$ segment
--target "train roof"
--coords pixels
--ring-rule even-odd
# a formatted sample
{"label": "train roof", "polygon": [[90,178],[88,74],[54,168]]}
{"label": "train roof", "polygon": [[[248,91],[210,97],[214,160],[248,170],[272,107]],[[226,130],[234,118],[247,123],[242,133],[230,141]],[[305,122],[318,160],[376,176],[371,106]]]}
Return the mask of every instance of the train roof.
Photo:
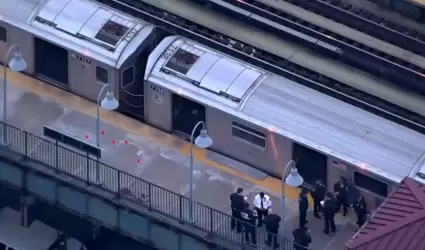
{"label": "train roof", "polygon": [[68,48],[97,60],[113,67],[119,68],[126,60],[154,30],[154,26],[130,16],[119,12],[108,7],[86,0],[0,0],[0,11],[3,21],[11,24],[58,45]]}
{"label": "train roof", "polygon": [[[404,177],[415,175],[425,160],[425,135],[419,133],[341,101],[303,86],[288,79],[267,72],[200,45],[183,37],[173,36],[165,39],[161,42],[149,57],[145,76],[146,80],[204,104],[221,110],[256,125],[269,129],[299,143],[363,169],[371,171],[379,175],[400,183]],[[190,53],[198,56],[189,55],[190,64],[186,64],[187,59],[174,59],[180,67],[190,68],[181,71],[169,69],[167,65],[179,50],[185,50],[184,54]],[[238,78],[244,73],[243,68],[252,76],[239,85]],[[205,60],[217,62],[226,61],[227,67],[222,67],[218,70],[213,70],[216,64]],[[239,90],[238,96],[228,97],[230,86]],[[214,84],[221,92],[213,91],[205,86]],[[204,79],[200,76],[206,76],[208,84],[203,84]],[[206,70],[204,65],[212,65]],[[192,71],[199,69],[200,73]]]}

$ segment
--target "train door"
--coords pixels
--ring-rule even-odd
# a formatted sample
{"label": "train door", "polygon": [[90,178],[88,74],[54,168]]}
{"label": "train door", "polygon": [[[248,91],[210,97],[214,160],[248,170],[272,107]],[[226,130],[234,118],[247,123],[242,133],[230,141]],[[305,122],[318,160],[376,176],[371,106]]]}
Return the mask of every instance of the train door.
{"label": "train door", "polygon": [[313,185],[317,179],[321,180],[325,183],[327,183],[327,156],[304,146],[294,143],[293,150],[293,159],[297,159],[297,168],[300,174],[304,179],[305,184],[309,185]]}
{"label": "train door", "polygon": [[[205,107],[197,103],[175,94],[173,94],[172,99],[172,103],[173,111],[172,109],[173,118],[172,122],[173,126],[173,132],[182,137],[186,139],[190,139],[191,134],[196,124],[200,121],[205,121]],[[200,125],[195,133],[195,137],[198,136],[200,131],[202,128]]]}
{"label": "train door", "polygon": [[35,50],[35,70],[36,76],[41,78],[53,84],[58,85],[61,87],[68,88],[68,51],[58,46],[43,40],[36,37],[34,38]]}

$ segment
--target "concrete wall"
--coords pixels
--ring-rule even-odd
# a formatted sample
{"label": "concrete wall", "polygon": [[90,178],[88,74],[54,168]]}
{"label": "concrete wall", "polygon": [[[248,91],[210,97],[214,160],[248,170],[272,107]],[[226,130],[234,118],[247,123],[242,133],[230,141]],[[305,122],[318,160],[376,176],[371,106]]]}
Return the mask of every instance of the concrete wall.
{"label": "concrete wall", "polygon": [[61,176],[49,170],[45,171],[33,167],[29,167],[27,163],[15,161],[7,157],[0,156],[0,182],[21,189],[31,195],[43,201],[62,208],[68,211],[98,223],[103,226],[114,230],[161,250],[185,250],[230,249],[234,249],[235,245],[226,246],[228,242],[213,242],[216,241],[204,233],[188,225],[184,225],[170,219],[146,210],[141,210],[127,201],[117,199],[111,195],[95,187],[86,187],[84,183],[80,183],[67,177]]}

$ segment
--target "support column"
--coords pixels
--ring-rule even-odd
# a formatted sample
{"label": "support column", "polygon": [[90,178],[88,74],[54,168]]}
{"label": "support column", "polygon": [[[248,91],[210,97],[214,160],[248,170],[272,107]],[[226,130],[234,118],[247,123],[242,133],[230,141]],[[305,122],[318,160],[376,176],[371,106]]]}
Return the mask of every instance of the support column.
{"label": "support column", "polygon": [[27,228],[31,225],[34,220],[36,220],[36,200],[34,197],[28,196],[21,196],[20,210],[21,212],[21,225]]}

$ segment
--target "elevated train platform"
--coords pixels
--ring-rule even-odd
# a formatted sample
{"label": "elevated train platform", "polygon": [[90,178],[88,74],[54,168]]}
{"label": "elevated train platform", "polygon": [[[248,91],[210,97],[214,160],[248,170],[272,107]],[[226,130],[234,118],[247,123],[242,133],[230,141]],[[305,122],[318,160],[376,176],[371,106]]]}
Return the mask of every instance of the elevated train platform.
{"label": "elevated train platform", "polygon": [[[102,163],[108,164],[126,173],[133,175],[182,195],[188,195],[188,158],[189,144],[183,140],[133,120],[120,114],[101,110],[101,132]],[[42,136],[42,129],[45,125],[77,138],[91,143],[95,143],[95,121],[96,105],[62,90],[19,73],[9,72],[8,103],[8,123],[30,133]],[[259,191],[264,191],[272,197],[273,205],[273,211],[280,214],[281,209],[280,196],[281,189],[280,180],[250,171],[242,172],[211,159],[205,150],[195,149],[195,185],[194,194],[195,200],[224,213],[230,213],[229,196],[237,187],[243,187],[250,201]],[[311,211],[309,217],[313,238],[312,249],[340,250],[353,234],[355,228],[350,218],[337,218],[338,233],[328,236],[322,234],[322,221],[313,218]],[[286,206],[285,229],[282,234],[292,240],[291,232],[298,224],[298,205],[297,200],[299,189],[288,187],[284,190],[288,198]],[[50,148],[43,147],[43,143],[32,141],[33,145],[29,151],[30,156],[43,157]],[[215,230],[229,230],[228,222],[224,220],[215,223]],[[126,186],[130,191],[139,188],[134,182],[129,181]],[[169,207],[170,211],[176,208],[176,204],[155,204],[162,207]],[[74,161],[69,155],[61,155],[63,161]],[[197,214],[196,221],[210,220]],[[103,184],[108,186],[109,178],[101,179]],[[84,166],[75,169],[77,176],[79,171],[84,171]]]}

